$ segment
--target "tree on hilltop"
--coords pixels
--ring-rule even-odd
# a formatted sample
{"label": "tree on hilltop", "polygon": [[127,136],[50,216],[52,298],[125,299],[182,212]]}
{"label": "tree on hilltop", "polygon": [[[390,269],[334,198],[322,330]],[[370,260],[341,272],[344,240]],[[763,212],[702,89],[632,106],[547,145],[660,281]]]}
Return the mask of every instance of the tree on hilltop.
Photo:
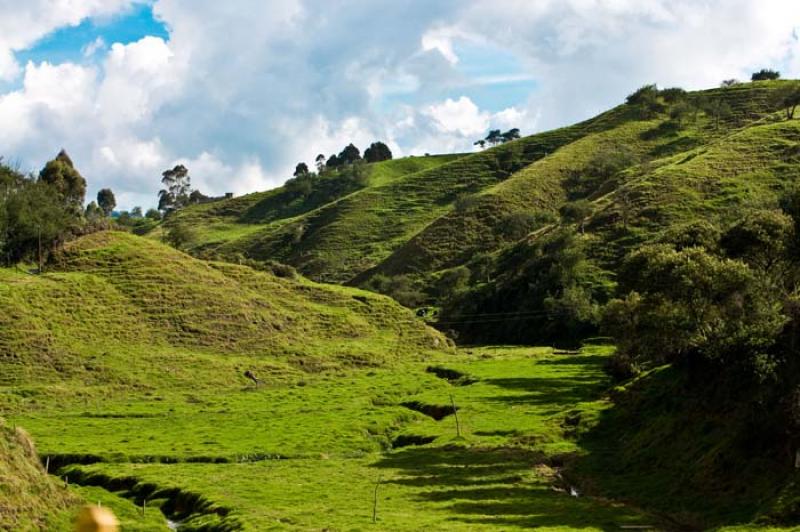
{"label": "tree on hilltop", "polygon": [[512,141],[520,138],[520,132],[519,128],[513,128],[501,134],[502,141],[503,143]]}
{"label": "tree on hilltop", "polygon": [[315,158],[315,162],[318,173],[322,173],[325,169],[326,163],[325,165],[326,159],[326,158],[324,154],[320,154]]}
{"label": "tree on hilltop", "polygon": [[474,146],[478,146],[483,149],[488,145],[493,147],[497,145],[506,143],[520,138],[520,132],[519,128],[513,128],[505,132],[503,132],[499,129],[490,130],[487,136],[483,139],[481,139],[473,143]]}
{"label": "tree on hilltop", "polygon": [[298,177],[307,175],[310,173],[309,168],[307,164],[303,162],[297,164],[294,173],[293,172],[294,177]]}
{"label": "tree on hilltop", "polygon": [[779,79],[781,75],[779,71],[774,70],[770,69],[761,69],[761,70],[752,74],[751,79],[753,81],[758,81],[775,80]]}
{"label": "tree on hilltop", "polygon": [[106,217],[110,216],[117,204],[116,201],[115,196],[112,190],[108,188],[104,188],[99,191],[97,195],[97,205],[103,212]]}
{"label": "tree on hilltop", "polygon": [[391,160],[393,157],[392,152],[386,144],[382,142],[374,142],[364,151],[364,158],[368,163],[381,162],[379,161]]}
{"label": "tree on hilltop", "polygon": [[171,169],[167,170],[162,173],[162,183],[166,188],[159,191],[159,200],[158,209],[166,214],[178,210],[188,204],[191,191],[191,181],[188,169],[183,165],[178,165]]}
{"label": "tree on hilltop", "polygon": [[503,137],[500,129],[494,129],[496,130],[491,130],[485,139],[488,144],[492,146],[495,146],[503,142]]}
{"label": "tree on hilltop", "polygon": [[631,94],[626,99],[626,104],[636,109],[640,117],[645,119],[652,118],[659,113],[664,111],[665,107],[659,98],[660,94],[658,87],[654,84],[650,84],[641,87]]}
{"label": "tree on hilltop", "polygon": [[361,155],[360,151],[354,144],[350,143],[342,151],[337,158],[340,165],[348,164],[352,164],[361,159]]}
{"label": "tree on hilltop", "polygon": [[86,181],[75,168],[73,162],[66,152],[63,148],[56,157],[56,158],[46,163],[45,167],[39,172],[39,181],[48,184],[56,190],[65,204],[77,212],[81,211],[85,196],[86,188]]}

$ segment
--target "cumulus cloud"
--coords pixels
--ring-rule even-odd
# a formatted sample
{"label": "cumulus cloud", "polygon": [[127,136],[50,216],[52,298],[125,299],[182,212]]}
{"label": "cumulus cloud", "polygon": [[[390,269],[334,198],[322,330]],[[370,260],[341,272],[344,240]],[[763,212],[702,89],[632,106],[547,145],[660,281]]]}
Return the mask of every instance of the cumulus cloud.
{"label": "cumulus cloud", "polygon": [[[154,204],[160,171],[180,161],[190,168],[194,182],[206,193],[245,192],[280,185],[290,174],[296,162],[335,152],[351,141],[363,148],[375,140],[385,140],[397,155],[472,150],[472,142],[492,128],[520,127],[524,134],[581,120],[622,101],[625,95],[646,82],[697,88],[717,85],[722,78],[747,78],[752,70],[770,66],[800,76],[800,49],[796,36],[800,21],[800,3],[788,0],[504,0],[491,3],[455,0],[392,2],[385,0],[270,0],[154,0],[153,14],[167,25],[169,38],[147,37],[131,43],[93,42],[86,45],[87,64],[18,63],[15,55],[57,28],[76,25],[88,17],[107,17],[128,9],[136,0],[0,1],[0,80],[19,80],[18,86],[0,95],[0,147],[33,170],[63,147],[68,149],[94,189],[111,185],[124,207]],[[519,60],[519,72],[465,73],[462,43],[504,50]],[[469,90],[487,91],[517,81],[536,82],[529,98],[492,107]]]}
{"label": "cumulus cloud", "polygon": [[58,28],[77,25],[86,18],[109,16],[124,10],[133,4],[135,0],[70,0],[66,1],[36,0],[26,0],[22,2],[15,0],[0,0],[0,80],[10,80],[20,74],[21,69],[14,57],[14,52],[26,49],[38,40]]}

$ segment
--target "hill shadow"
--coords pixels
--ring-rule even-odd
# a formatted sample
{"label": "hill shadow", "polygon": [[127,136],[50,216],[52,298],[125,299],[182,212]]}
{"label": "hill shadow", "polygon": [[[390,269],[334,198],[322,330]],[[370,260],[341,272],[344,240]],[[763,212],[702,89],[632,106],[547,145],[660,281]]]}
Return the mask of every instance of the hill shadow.
{"label": "hill shadow", "polygon": [[388,482],[416,489],[414,497],[421,502],[428,503],[451,515],[449,519],[481,527],[490,526],[531,528],[563,526],[578,529],[591,527],[603,530],[619,530],[621,525],[643,523],[640,516],[625,508],[588,498],[577,498],[555,490],[546,479],[531,474],[533,469],[547,461],[542,453],[520,448],[469,448],[451,446],[436,448],[413,448],[386,455],[373,467],[395,470],[400,474]]}

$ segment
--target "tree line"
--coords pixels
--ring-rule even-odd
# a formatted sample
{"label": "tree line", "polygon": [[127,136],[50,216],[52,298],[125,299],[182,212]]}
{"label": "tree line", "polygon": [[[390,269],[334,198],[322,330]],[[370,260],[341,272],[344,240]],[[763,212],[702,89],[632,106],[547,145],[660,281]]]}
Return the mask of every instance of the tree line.
{"label": "tree line", "polygon": [[390,160],[394,157],[390,149],[384,142],[373,142],[364,152],[363,158],[359,149],[352,142],[343,148],[341,152],[327,157],[323,154],[319,154],[315,159],[315,171],[312,171],[307,163],[301,162],[296,165],[293,175],[285,184],[286,191],[296,198],[305,199],[313,194],[325,196],[322,200],[330,200],[341,194],[349,192],[364,185],[367,176],[366,171],[366,164]]}

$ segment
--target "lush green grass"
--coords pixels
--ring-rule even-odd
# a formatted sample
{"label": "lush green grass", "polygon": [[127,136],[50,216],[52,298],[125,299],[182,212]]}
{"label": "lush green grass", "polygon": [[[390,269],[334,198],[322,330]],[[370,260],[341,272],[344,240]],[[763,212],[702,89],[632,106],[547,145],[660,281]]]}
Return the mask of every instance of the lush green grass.
{"label": "lush green grass", "polygon": [[[127,463],[122,455],[115,461],[75,467],[63,472],[84,482],[110,484],[110,479],[135,478],[140,484],[131,491],[142,493],[149,484],[157,490],[175,489],[201,495],[214,505],[232,511],[224,520],[251,529],[358,529],[371,526],[374,488],[378,480],[378,528],[390,530],[501,528],[505,530],[529,528],[606,530],[622,524],[655,523],[643,513],[593,498],[569,496],[557,474],[563,462],[581,450],[575,440],[609,404],[601,398],[606,382],[601,370],[605,351],[591,351],[579,356],[552,355],[548,349],[484,349],[434,359],[435,365],[468,373],[473,384],[458,386],[427,372],[429,362],[407,362],[394,367],[357,370],[331,378],[321,375],[299,388],[240,390],[240,398],[230,391],[198,386],[192,392],[197,402],[188,403],[179,396],[164,398],[160,416],[125,419],[126,405],[104,397],[97,399],[104,412],[115,410],[119,418],[100,418],[85,414],[95,428],[76,421],[81,415],[39,402],[36,411],[49,413],[49,422],[23,413],[30,405],[20,405],[20,420],[28,424],[47,450],[61,445],[68,451],[105,455],[116,449],[130,450],[134,443],[151,454],[182,460],[199,457],[238,459],[240,463]],[[427,405],[449,405],[451,394],[457,406],[462,437],[457,437],[455,419],[451,414],[439,422],[400,405],[414,400]],[[401,435],[430,436],[433,442],[391,450],[391,442]],[[143,415],[144,405],[131,401],[127,411],[131,417]],[[262,459],[266,448],[289,459]],[[224,405],[229,409],[223,416],[206,415]],[[159,426],[165,436],[153,438]],[[61,432],[49,428],[59,424]]]}

